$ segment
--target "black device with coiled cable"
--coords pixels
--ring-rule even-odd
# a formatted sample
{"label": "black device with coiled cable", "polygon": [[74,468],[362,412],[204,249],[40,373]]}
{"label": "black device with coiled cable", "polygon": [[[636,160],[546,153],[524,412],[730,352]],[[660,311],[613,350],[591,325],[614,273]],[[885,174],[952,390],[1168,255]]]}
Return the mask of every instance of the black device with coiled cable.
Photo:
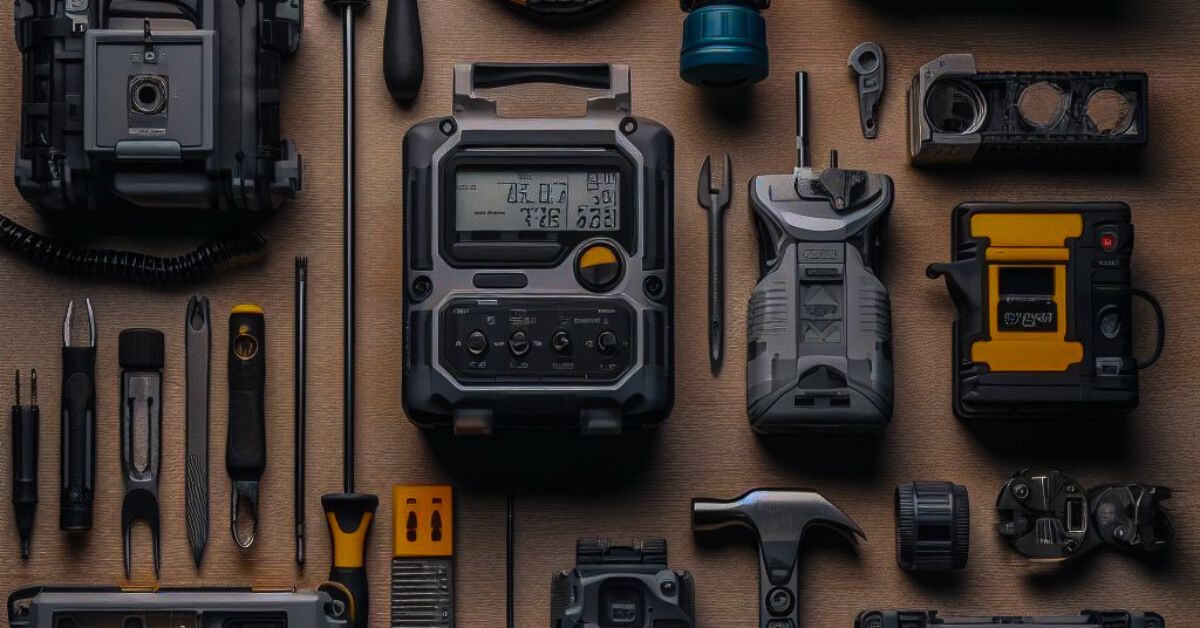
{"label": "black device with coiled cable", "polygon": [[[0,221],[0,243],[42,266],[70,274],[154,283],[181,283],[199,279],[233,257],[260,252],[266,241],[247,230],[269,217],[301,189],[302,161],[293,142],[281,138],[279,84],[282,64],[300,45],[302,4],[278,0],[247,4],[202,0],[103,0],[83,3],[66,0],[16,0],[14,11],[16,37],[24,68],[21,135],[17,148],[15,178],[18,190],[50,223],[55,237],[40,235],[6,218]],[[188,254],[172,257],[76,247],[66,242],[98,233],[164,232],[218,237]]]}

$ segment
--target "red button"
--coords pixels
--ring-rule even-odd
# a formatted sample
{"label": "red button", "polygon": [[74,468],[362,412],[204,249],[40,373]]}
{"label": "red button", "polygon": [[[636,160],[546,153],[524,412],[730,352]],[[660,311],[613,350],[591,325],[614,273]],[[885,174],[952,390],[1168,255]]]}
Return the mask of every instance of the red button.
{"label": "red button", "polygon": [[1103,250],[1110,252],[1117,248],[1117,236],[1113,233],[1103,233],[1100,237],[1100,244]]}

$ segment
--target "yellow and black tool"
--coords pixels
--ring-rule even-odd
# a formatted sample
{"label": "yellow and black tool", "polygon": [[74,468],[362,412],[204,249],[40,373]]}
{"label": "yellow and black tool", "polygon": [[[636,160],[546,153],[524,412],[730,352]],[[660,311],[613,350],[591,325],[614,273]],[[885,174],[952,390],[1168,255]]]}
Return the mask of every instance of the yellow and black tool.
{"label": "yellow and black tool", "polygon": [[[254,543],[258,525],[260,482],[266,467],[265,404],[266,360],[266,333],[264,311],[256,305],[240,305],[233,308],[229,321],[229,355],[228,359],[229,415],[226,454],[226,468],[232,482],[231,501],[231,529],[234,540],[242,549],[248,549]],[[248,536],[243,532],[239,523],[239,510],[243,501],[254,519]]]}
{"label": "yellow and black tool", "polygon": [[391,590],[391,627],[398,628],[417,626],[428,628],[451,628],[455,625],[454,614],[453,546],[454,540],[453,490],[449,485],[395,485],[393,489],[393,521],[394,547]]}
{"label": "yellow and black tool", "polygon": [[[959,206],[953,216],[952,237],[953,263],[931,265],[926,272],[931,279],[944,276],[959,315],[954,326],[954,409],[961,418],[996,417],[1122,416],[1138,405],[1138,371],[1156,362],[1163,345],[1163,315],[1155,299],[1131,286],[1131,258],[1134,236],[1129,207],[1122,203],[970,203]],[[1132,296],[1144,297],[1153,307],[1158,318],[1159,344],[1152,359],[1140,363],[1134,355]]]}
{"label": "yellow and black tool", "polygon": [[348,618],[352,628],[367,628],[369,615],[369,603],[365,553],[366,541],[378,502],[375,495],[354,493],[355,408],[355,190],[355,83],[356,49],[354,33],[356,16],[370,3],[365,0],[326,0],[326,6],[341,16],[343,32],[343,186],[344,234],[344,289],[343,433],[344,477],[342,493],[324,495],[321,500],[330,532],[333,549],[333,559],[328,584],[322,586],[325,591],[340,591],[348,611]]}

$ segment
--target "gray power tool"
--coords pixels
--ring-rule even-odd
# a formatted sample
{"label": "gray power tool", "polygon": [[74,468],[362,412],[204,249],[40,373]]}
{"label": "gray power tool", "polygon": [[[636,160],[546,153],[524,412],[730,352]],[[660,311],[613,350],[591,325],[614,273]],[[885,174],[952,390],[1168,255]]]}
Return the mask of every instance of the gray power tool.
{"label": "gray power tool", "polygon": [[14,591],[8,598],[8,621],[13,628],[52,628],[66,626],[97,628],[112,626],[159,628],[183,626],[200,626],[210,628],[348,628],[346,599],[335,590],[295,591],[289,589],[274,591],[226,588],[166,589],[140,589],[126,590],[113,587],[65,587],[33,586]]}
{"label": "gray power tool", "polygon": [[836,151],[828,167],[819,171],[811,168],[806,129],[807,74],[799,72],[796,79],[798,168],[790,175],[758,175],[750,181],[749,191],[760,243],[760,280],[750,300],[748,313],[747,402],[751,425],[757,433],[866,432],[882,430],[892,418],[893,380],[889,296],[877,273],[894,192],[893,180],[886,175],[838,168]]}

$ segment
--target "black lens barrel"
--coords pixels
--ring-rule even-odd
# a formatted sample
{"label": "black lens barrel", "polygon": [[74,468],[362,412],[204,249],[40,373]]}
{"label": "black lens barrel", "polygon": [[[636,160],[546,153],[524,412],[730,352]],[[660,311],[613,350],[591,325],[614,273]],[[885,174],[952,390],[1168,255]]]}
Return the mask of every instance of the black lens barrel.
{"label": "black lens barrel", "polygon": [[908,571],[947,571],[965,567],[969,551],[969,499],[966,487],[947,482],[912,482],[899,485],[896,489],[896,519],[897,561],[900,567]]}

